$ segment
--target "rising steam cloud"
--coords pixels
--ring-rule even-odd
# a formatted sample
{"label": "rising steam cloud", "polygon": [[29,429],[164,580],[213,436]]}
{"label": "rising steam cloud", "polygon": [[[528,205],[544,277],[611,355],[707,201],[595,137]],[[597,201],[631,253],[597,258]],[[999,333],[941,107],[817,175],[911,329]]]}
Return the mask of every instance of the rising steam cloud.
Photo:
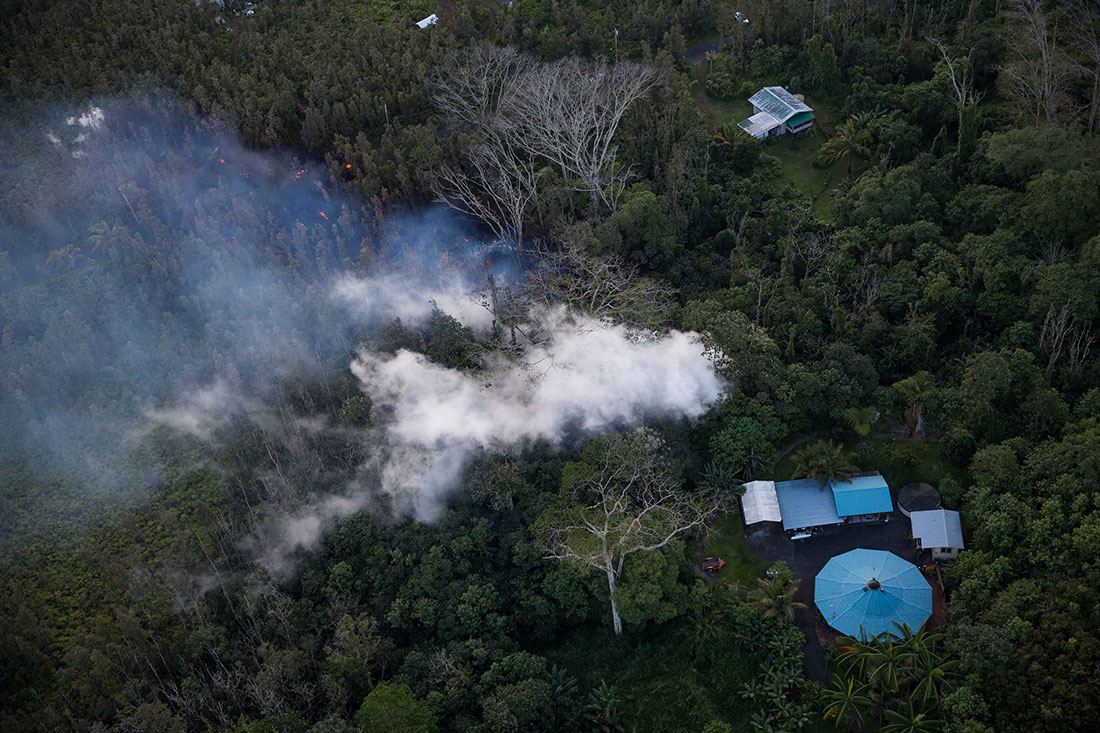
{"label": "rising steam cloud", "polygon": [[[550,440],[632,426],[649,417],[698,417],[723,389],[695,334],[673,332],[658,339],[557,309],[534,313],[528,332],[541,334],[519,357],[495,356],[476,373],[447,369],[413,352],[377,353],[364,346],[379,327],[395,320],[414,326],[441,310],[482,334],[492,327],[492,315],[480,296],[493,254],[461,221],[435,207],[399,216],[370,210],[323,171],[286,153],[263,154],[242,148],[234,136],[159,101],[107,100],[85,111],[53,111],[34,137],[0,127],[0,139],[36,139],[41,149],[10,161],[15,185],[0,192],[0,319],[10,325],[0,346],[0,407],[9,422],[2,443],[33,454],[38,463],[114,492],[117,486],[156,482],[156,476],[123,471],[132,452],[158,426],[215,447],[239,424],[252,424],[304,467],[285,474],[251,541],[253,552],[272,570],[287,568],[296,551],[312,547],[332,518],[375,506],[380,495],[392,510],[424,520],[435,519],[473,456],[527,439]],[[368,428],[341,428],[324,416],[274,414],[268,399],[285,380],[324,380],[349,359],[351,371],[375,405],[376,423]],[[358,470],[329,471],[307,452],[316,435],[358,440],[366,459]],[[521,278],[506,261],[489,267],[504,282]]]}
{"label": "rising steam cloud", "polygon": [[590,434],[636,425],[646,418],[667,417],[697,418],[724,389],[696,334],[674,331],[662,338],[642,337],[621,325],[602,323],[558,308],[541,314],[543,342],[529,347],[521,363],[500,357],[476,375],[441,366],[416,353],[403,350],[391,356],[362,350],[350,366],[365,392],[388,416],[380,436],[374,433],[375,451],[368,469],[375,486],[358,485],[352,495],[327,498],[310,509],[283,521],[280,531],[270,536],[263,556],[264,564],[275,571],[286,568],[290,552],[312,545],[320,536],[327,518],[362,509],[371,490],[388,495],[392,506],[425,522],[435,519],[471,457],[480,450],[503,450],[523,439],[561,440],[571,429]]}
{"label": "rising steam cloud", "polygon": [[[501,359],[484,374],[473,375],[435,365],[421,355],[402,350],[390,358],[362,351],[351,366],[366,393],[393,413],[387,432],[396,456],[383,477],[383,490],[407,503],[421,518],[430,519],[437,510],[440,497],[453,483],[468,454],[477,449],[494,449],[531,437],[558,441],[570,426],[591,434],[635,424],[648,417],[698,417],[723,389],[695,334],[675,332],[661,339],[638,339],[626,327],[603,324],[558,309],[546,314],[547,341],[530,349],[522,365]],[[409,451],[430,456],[411,465],[405,460]]]}

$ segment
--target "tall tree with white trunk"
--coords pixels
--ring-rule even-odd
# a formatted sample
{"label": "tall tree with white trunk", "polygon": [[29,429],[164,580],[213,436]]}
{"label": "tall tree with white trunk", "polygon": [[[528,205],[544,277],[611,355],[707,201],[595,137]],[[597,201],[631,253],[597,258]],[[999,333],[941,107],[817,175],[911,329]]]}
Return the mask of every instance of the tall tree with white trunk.
{"label": "tall tree with white trunk", "polygon": [[585,448],[579,461],[568,464],[563,474],[560,504],[545,511],[532,529],[549,550],[548,557],[578,564],[604,573],[607,580],[613,625],[616,636],[623,632],[616,596],[625,560],[631,554],[659,550],[683,534],[702,525],[707,518],[726,506],[729,495],[709,486],[687,492],[674,474],[663,441],[650,430],[640,429],[625,435],[609,434],[595,439]]}
{"label": "tall tree with white trunk", "polygon": [[602,205],[614,210],[630,176],[630,168],[616,160],[615,134],[629,106],[657,83],[659,76],[654,68],[625,61],[614,65],[574,58],[543,64],[513,49],[482,44],[456,54],[451,65],[432,77],[433,101],[447,126],[468,133],[464,166],[442,166],[432,187],[440,200],[487,223],[497,235],[522,249],[524,223],[537,192],[538,180],[545,166],[552,166],[577,190],[589,194],[594,212]]}
{"label": "tall tree with white trunk", "polygon": [[574,180],[578,188],[591,196],[594,209],[601,201],[613,211],[629,177],[629,169],[616,165],[615,134],[628,108],[658,82],[658,74],[653,67],[626,61],[612,65],[572,57],[551,63],[531,67],[517,77],[516,83],[501,99],[501,113],[511,124],[505,126],[515,144],[533,155],[542,157],[559,169],[567,180]]}
{"label": "tall tree with white trunk", "polygon": [[1005,38],[1010,51],[1011,61],[999,67],[1001,85],[1007,95],[1016,100],[1021,112],[1032,115],[1036,122],[1051,124],[1065,105],[1066,90],[1070,77],[1068,59],[1058,45],[1056,24],[1045,13],[1039,0],[1015,0],[1013,18]]}

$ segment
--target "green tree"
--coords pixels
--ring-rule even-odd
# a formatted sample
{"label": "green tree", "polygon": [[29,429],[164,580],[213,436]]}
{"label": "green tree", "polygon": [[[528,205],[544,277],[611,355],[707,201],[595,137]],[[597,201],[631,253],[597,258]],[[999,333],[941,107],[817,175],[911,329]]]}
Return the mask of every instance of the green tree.
{"label": "green tree", "polygon": [[748,601],[764,618],[773,619],[778,619],[787,623],[793,622],[796,610],[806,607],[804,603],[794,600],[800,585],[799,580],[791,580],[777,575],[769,578],[758,578],[756,587],[748,592]]}
{"label": "green tree", "polygon": [[338,414],[338,423],[343,427],[363,426],[369,423],[372,406],[370,398],[364,395],[354,395],[347,398],[340,407]]}
{"label": "green tree", "polygon": [[859,685],[852,677],[834,674],[831,686],[823,692],[823,699],[826,704],[823,716],[825,720],[832,720],[837,727],[863,727],[867,714],[875,706],[866,685]]}
{"label": "green tree", "polygon": [[867,126],[873,116],[865,113],[861,113],[854,116],[835,128],[834,135],[820,148],[820,157],[829,164],[842,159],[846,159],[848,175],[851,177],[856,160],[868,158],[871,154],[870,144],[872,138],[871,133]]}
{"label": "green tree", "polygon": [[426,704],[416,699],[408,685],[384,682],[377,685],[363,702],[355,717],[355,722],[367,733],[436,733],[437,723],[433,714]]}
{"label": "green tree", "polygon": [[822,41],[821,36],[816,34],[806,41],[806,51],[809,62],[807,80],[813,89],[824,92],[830,92],[841,78],[836,53],[832,43]]}
{"label": "green tree", "polygon": [[924,412],[926,403],[935,395],[935,384],[931,374],[926,371],[921,371],[909,377],[894,383],[893,387],[904,397],[907,403],[906,416],[906,423],[910,435],[916,437],[923,437],[924,427]]}
{"label": "green tree", "polygon": [[842,445],[830,440],[817,440],[798,449],[793,455],[794,465],[791,478],[811,478],[820,481],[819,489],[823,490],[829,481],[848,481],[853,473],[859,470],[852,462]]}
{"label": "green tree", "polygon": [[378,632],[376,619],[365,613],[354,616],[345,613],[337,622],[331,644],[325,647],[326,660],[323,682],[330,697],[336,700],[359,699],[370,690],[375,675],[380,665],[380,656],[385,652],[388,645],[386,641]]}

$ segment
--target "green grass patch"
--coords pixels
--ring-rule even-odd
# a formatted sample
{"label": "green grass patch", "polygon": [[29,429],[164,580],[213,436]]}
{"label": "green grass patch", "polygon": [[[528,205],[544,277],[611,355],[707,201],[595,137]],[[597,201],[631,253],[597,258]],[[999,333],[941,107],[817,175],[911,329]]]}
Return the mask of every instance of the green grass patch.
{"label": "green grass patch", "polygon": [[[845,178],[846,171],[842,162],[838,161],[826,166],[818,167],[814,165],[819,149],[827,140],[833,129],[828,106],[823,100],[807,96],[806,102],[815,112],[815,124],[810,130],[796,135],[786,135],[764,141],[765,152],[778,159],[785,179],[796,189],[812,199],[814,212],[820,220],[827,221],[832,217],[833,190]],[[692,94],[704,117],[714,129],[732,122],[736,123],[751,116],[753,111],[747,99],[717,99],[706,92],[701,70],[696,72],[696,79],[692,86]]]}
{"label": "green grass patch", "polygon": [[[863,471],[879,471],[894,490],[911,481],[922,481],[937,486],[944,476],[949,476],[965,486],[966,480],[966,469],[941,455],[940,444],[931,442],[902,440],[894,438],[876,438],[860,441],[847,441],[842,444],[852,457],[855,464]],[[775,464],[771,476],[773,480],[789,480],[794,466],[793,455],[797,447]]]}
{"label": "green grass patch", "polygon": [[814,165],[820,148],[827,140],[827,136],[819,125],[815,124],[813,128],[797,135],[788,135],[768,140],[764,144],[766,153],[778,159],[784,176],[795,189],[812,198],[814,213],[825,222],[831,218],[834,190],[845,175],[844,164],[838,161],[826,166],[819,167]]}
{"label": "green grass patch", "polygon": [[737,122],[752,115],[752,107],[746,99],[720,99],[712,96],[706,92],[704,82],[698,76],[692,85],[692,94],[704,117],[713,128],[717,128],[729,122]]}
{"label": "green grass patch", "polygon": [[718,577],[729,580],[745,587],[751,587],[763,574],[769,563],[758,559],[752,556],[745,540],[741,516],[735,510],[723,517],[712,526],[707,540],[705,552],[706,556],[716,556],[726,560],[726,565],[715,573]]}

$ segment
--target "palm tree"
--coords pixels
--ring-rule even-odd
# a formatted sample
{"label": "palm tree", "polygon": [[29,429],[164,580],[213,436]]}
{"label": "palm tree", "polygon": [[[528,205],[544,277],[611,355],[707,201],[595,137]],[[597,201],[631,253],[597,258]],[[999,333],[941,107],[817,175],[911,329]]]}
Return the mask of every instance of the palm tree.
{"label": "palm tree", "polygon": [[904,643],[898,643],[888,636],[876,643],[868,666],[869,680],[885,692],[896,692],[899,688],[906,668],[910,661],[910,652]]}
{"label": "palm tree", "polygon": [[587,703],[584,707],[584,719],[589,723],[590,729],[604,733],[612,733],[623,730],[621,718],[620,702],[614,685],[608,685],[605,680],[601,680],[600,686],[589,693]]}
{"label": "palm tree", "polygon": [[774,618],[781,619],[789,623],[793,621],[796,610],[806,607],[804,603],[793,600],[799,586],[799,581],[776,576],[768,579],[757,579],[757,587],[749,592],[747,597],[750,604],[759,611],[764,618]]}
{"label": "palm tree", "polygon": [[739,136],[744,134],[740,127],[733,122],[728,122],[714,130],[712,134],[712,139],[715,145],[719,147],[725,147],[731,145]]}
{"label": "palm tree", "polygon": [[829,481],[849,481],[853,472],[860,470],[850,462],[849,456],[843,451],[843,447],[833,441],[819,440],[803,447],[794,454],[794,468],[791,478],[816,478],[820,483],[819,489],[823,490]]}
{"label": "palm tree", "polygon": [[866,158],[870,156],[871,152],[869,145],[871,141],[871,134],[867,125],[876,116],[868,113],[861,113],[854,116],[836,128],[834,135],[820,148],[820,154],[823,160],[832,163],[843,158],[847,158],[847,168],[848,176],[852,175],[854,163],[857,158]]}
{"label": "palm tree", "polygon": [[758,473],[764,465],[766,456],[760,449],[755,446],[751,446],[746,450],[744,464],[741,470],[741,473],[747,481]]}
{"label": "palm tree", "polygon": [[857,686],[855,679],[834,673],[832,686],[824,691],[823,695],[827,704],[824,711],[824,720],[832,720],[838,728],[845,724],[861,727],[865,721],[865,712],[873,708],[873,699],[867,694],[867,688],[864,684]]}
{"label": "palm tree", "polygon": [[738,472],[723,463],[709,462],[704,467],[700,480],[701,484],[710,488],[720,490],[728,490],[743,493],[741,489],[742,483],[738,478]]}
{"label": "palm tree", "polygon": [[911,702],[903,713],[890,710],[885,711],[886,724],[880,729],[880,733],[934,733],[940,730],[942,726],[942,721],[929,719],[926,712],[915,712]]}
{"label": "palm tree", "polygon": [[843,414],[850,427],[858,434],[864,436],[869,435],[873,422],[878,418],[878,410],[873,406],[857,407],[843,409]]}
{"label": "palm tree", "polygon": [[101,221],[89,226],[88,242],[92,245],[93,252],[111,255],[116,247],[124,238],[127,232],[126,228],[116,224],[109,224],[105,221]]}
{"label": "palm tree", "polygon": [[715,653],[717,641],[728,633],[709,605],[697,605],[693,608],[691,623],[684,626],[683,637],[692,650],[693,658],[697,666],[704,659]]}
{"label": "palm tree", "polygon": [[926,704],[943,697],[951,683],[951,678],[956,663],[953,659],[945,662],[937,651],[944,638],[944,634],[930,633],[922,628],[915,633],[906,625],[899,627],[903,632],[900,643],[906,648],[909,668],[907,673],[913,685],[910,693],[911,699],[916,699]]}
{"label": "palm tree", "polygon": [[923,413],[925,405],[934,393],[935,385],[931,374],[927,371],[921,371],[892,385],[905,397],[909,406],[906,411],[906,421],[909,432],[912,437],[923,437],[924,419]]}
{"label": "palm tree", "polygon": [[949,675],[952,663],[948,662],[944,663],[930,650],[924,650],[914,658],[914,668],[912,672],[914,684],[911,693],[912,697],[926,704],[942,698],[950,684]]}
{"label": "palm tree", "polygon": [[871,644],[852,637],[841,636],[836,639],[839,652],[838,662],[847,673],[864,679],[870,661],[875,653],[875,647]]}

